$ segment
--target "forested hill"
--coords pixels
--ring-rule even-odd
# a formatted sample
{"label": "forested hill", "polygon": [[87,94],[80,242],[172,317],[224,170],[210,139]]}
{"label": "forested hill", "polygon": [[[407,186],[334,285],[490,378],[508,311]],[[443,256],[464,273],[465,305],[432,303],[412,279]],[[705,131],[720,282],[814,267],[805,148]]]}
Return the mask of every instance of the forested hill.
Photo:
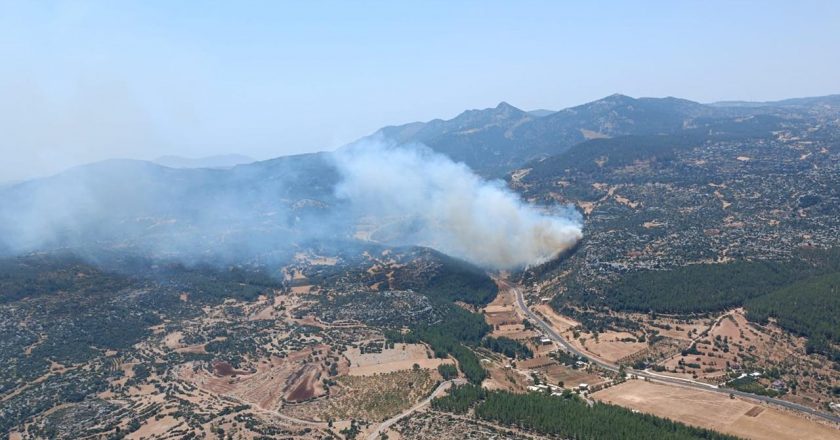
{"label": "forested hill", "polygon": [[[458,161],[463,162],[483,174],[500,176],[531,161],[560,154],[572,147],[588,140],[628,136],[675,135],[685,132],[698,132],[706,136],[722,131],[743,130],[756,131],[755,123],[765,124],[769,121],[801,118],[840,107],[832,97],[818,98],[792,102],[784,101],[777,103],[750,103],[706,105],[678,98],[636,98],[615,94],[592,102],[551,113],[523,111],[503,101],[495,108],[465,111],[451,120],[436,119],[428,122],[417,122],[379,129],[371,138],[384,138],[400,144],[421,143]],[[763,117],[752,121],[749,117]]]}

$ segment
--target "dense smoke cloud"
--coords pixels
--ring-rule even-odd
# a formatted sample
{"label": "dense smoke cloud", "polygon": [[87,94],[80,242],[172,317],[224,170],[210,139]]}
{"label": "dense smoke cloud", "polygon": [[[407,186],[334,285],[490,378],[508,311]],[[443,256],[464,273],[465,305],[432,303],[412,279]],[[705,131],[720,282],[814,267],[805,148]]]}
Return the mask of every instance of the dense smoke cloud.
{"label": "dense smoke cloud", "polygon": [[402,240],[430,246],[484,267],[497,269],[519,267],[541,263],[574,245],[582,236],[580,216],[570,208],[559,209],[552,213],[544,213],[524,203],[500,181],[484,181],[466,166],[421,146],[407,147],[393,147],[377,142],[362,142],[335,154],[337,166],[343,179],[336,188],[337,195],[350,201],[355,208],[384,222],[391,220],[405,226],[398,230]]}
{"label": "dense smoke cloud", "polygon": [[0,189],[0,253],[16,253],[65,248],[97,258],[104,251],[130,253],[191,263],[237,264],[241,263],[280,264],[310,246],[339,250],[358,245],[357,238],[389,245],[425,245],[490,269],[509,268],[541,263],[574,244],[581,237],[580,216],[567,207],[548,214],[525,204],[501,182],[486,182],[465,166],[422,147],[393,147],[381,142],[361,142],[333,153],[285,157],[226,170],[196,169],[178,170],[140,161],[108,161],[73,169],[56,176]]}

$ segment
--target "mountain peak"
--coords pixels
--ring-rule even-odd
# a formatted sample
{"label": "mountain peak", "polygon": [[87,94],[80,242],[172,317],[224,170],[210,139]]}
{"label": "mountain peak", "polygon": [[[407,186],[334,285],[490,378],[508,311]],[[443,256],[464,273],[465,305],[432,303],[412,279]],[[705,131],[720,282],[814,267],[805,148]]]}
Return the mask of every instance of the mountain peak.
{"label": "mountain peak", "polygon": [[618,93],[615,93],[601,99],[600,101],[621,102],[628,102],[635,101],[636,99],[627,95],[622,94]]}
{"label": "mountain peak", "polygon": [[519,110],[519,109],[511,105],[505,101],[501,101],[495,108],[498,110]]}

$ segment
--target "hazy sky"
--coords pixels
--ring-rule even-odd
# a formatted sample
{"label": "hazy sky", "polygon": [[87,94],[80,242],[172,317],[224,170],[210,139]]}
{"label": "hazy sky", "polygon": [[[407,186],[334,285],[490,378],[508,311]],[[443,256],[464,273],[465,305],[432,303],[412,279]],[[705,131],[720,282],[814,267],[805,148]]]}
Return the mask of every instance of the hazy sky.
{"label": "hazy sky", "polygon": [[729,99],[760,100],[840,93],[840,1],[801,1],[591,2],[450,2],[199,2],[177,1],[37,2],[0,0],[0,181],[52,173],[72,165],[113,157],[151,159],[166,154],[197,156],[235,152],[262,159],[280,155],[333,148],[367,134],[384,125],[454,116],[464,109],[491,107],[503,100],[524,109],[567,107],[619,92],[633,96],[678,96],[701,101]]}

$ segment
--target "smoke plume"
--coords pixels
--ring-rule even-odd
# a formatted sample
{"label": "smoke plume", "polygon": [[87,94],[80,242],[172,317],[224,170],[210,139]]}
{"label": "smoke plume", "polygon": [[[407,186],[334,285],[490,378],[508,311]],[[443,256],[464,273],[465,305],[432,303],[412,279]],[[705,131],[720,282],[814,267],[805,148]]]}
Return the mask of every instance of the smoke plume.
{"label": "smoke plume", "polygon": [[395,147],[379,142],[363,142],[338,152],[335,156],[337,167],[342,178],[336,189],[337,196],[350,201],[353,207],[362,213],[374,216],[382,222],[403,225],[396,233],[403,241],[426,245],[487,268],[503,269],[542,263],[575,244],[582,237],[580,217],[573,209],[567,207],[544,213],[524,203],[500,181],[485,181],[464,165],[421,146]]}
{"label": "smoke plume", "polygon": [[367,140],[331,153],[290,156],[226,169],[173,169],[142,161],[108,161],[71,169],[61,174],[0,189],[0,253],[10,254],[63,248],[95,258],[104,250],[193,263],[237,264],[242,263],[279,264],[312,244],[338,251],[367,240],[389,245],[425,245],[487,268],[514,268],[543,262],[574,244],[581,237],[580,216],[568,207],[546,213],[524,203],[500,181],[486,182],[465,166],[421,146],[397,147]]}

